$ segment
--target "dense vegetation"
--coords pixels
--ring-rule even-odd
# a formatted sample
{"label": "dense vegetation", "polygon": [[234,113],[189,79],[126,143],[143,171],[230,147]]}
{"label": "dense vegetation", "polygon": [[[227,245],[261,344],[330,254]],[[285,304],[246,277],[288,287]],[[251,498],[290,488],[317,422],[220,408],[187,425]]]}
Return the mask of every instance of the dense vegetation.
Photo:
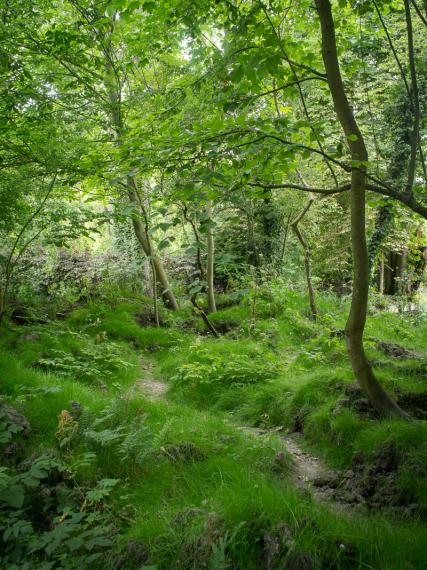
{"label": "dense vegetation", "polygon": [[251,569],[282,570],[370,568],[392,570],[427,568],[427,361],[426,232],[427,4],[419,0],[215,0],[3,0],[0,11],[0,569]]}

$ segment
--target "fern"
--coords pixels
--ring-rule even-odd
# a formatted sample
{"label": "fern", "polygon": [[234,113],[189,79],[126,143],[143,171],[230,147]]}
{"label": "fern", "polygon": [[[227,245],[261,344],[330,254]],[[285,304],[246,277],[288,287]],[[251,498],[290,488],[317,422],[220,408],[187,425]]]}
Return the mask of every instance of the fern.
{"label": "fern", "polygon": [[120,444],[118,450],[120,456],[123,462],[133,460],[136,464],[141,465],[144,461],[146,457],[153,447],[153,439],[151,431],[148,426],[143,423],[145,417],[137,418],[130,424],[128,432]]}
{"label": "fern", "polygon": [[166,437],[171,427],[175,421],[173,418],[169,418],[158,433],[154,435],[153,440],[153,448],[156,449],[160,448],[165,442],[166,441]]}

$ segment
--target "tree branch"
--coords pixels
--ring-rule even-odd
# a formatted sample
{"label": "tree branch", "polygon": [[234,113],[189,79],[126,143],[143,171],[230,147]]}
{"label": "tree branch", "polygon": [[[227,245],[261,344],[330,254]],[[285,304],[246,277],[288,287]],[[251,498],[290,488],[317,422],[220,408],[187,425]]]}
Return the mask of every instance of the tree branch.
{"label": "tree branch", "polygon": [[417,5],[415,0],[411,0],[417,14],[423,23],[427,26],[427,17],[424,16]]}
{"label": "tree branch", "polygon": [[414,118],[411,140],[411,152],[408,169],[408,174],[406,188],[406,193],[411,195],[415,176],[417,149],[419,136],[420,116],[420,109],[418,89],[414,52],[413,33],[412,23],[409,0],[404,0],[406,22],[407,26],[408,53],[411,78],[411,95]]}

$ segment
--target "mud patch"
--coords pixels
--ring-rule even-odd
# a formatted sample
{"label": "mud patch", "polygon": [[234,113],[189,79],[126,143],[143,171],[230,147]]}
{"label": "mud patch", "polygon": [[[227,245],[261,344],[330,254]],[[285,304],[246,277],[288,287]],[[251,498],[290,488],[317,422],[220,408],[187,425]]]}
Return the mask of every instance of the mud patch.
{"label": "mud patch", "polygon": [[427,391],[419,393],[403,393],[398,395],[397,399],[398,405],[402,408],[411,414],[413,418],[427,420]]}
{"label": "mud patch", "polygon": [[320,564],[307,553],[298,548],[294,539],[292,531],[289,525],[285,523],[279,523],[276,527],[264,533],[262,541],[262,553],[260,562],[265,570],[275,570],[278,568],[285,570],[315,570],[320,569]]}
{"label": "mud patch", "polygon": [[[147,327],[156,326],[156,322],[155,317],[152,311],[149,310],[137,313],[134,317],[136,322],[142,327]],[[159,314],[159,324],[162,325],[163,321]]]}
{"label": "mud patch", "polygon": [[398,359],[403,358],[419,358],[419,355],[410,350],[406,349],[400,345],[384,341],[378,341],[376,345],[378,349],[384,352],[388,356],[392,358]]}
{"label": "mud patch", "polygon": [[216,331],[221,334],[225,334],[230,332],[236,329],[240,326],[240,323],[236,321],[228,320],[230,321],[217,321],[219,322],[213,321],[212,323],[215,328]]}
{"label": "mud patch", "polygon": [[187,443],[181,443],[181,444],[165,446],[160,448],[162,452],[171,460],[180,462],[187,463],[194,461],[203,461],[207,459],[207,455],[191,442]]}
{"label": "mud patch", "polygon": [[342,477],[333,495],[335,499],[352,504],[362,504],[373,510],[388,508],[399,514],[409,516],[419,511],[419,505],[412,502],[412,498],[405,493],[399,488],[398,481],[399,476],[398,472],[401,459],[395,445],[391,443],[381,448],[371,462],[363,453],[355,454],[351,467]]}
{"label": "mud patch", "polygon": [[344,397],[337,400],[332,413],[335,416],[339,415],[344,409],[350,409],[356,412],[361,418],[371,418],[378,419],[379,415],[376,409],[372,405],[363,390],[356,384],[351,384],[346,387],[344,394]]}
{"label": "mud patch", "polygon": [[[339,415],[344,409],[349,409],[355,411],[360,417],[370,419],[377,419],[380,417],[377,411],[370,402],[361,388],[355,384],[349,384],[345,390],[345,397],[338,399],[332,413],[335,416]],[[410,414],[414,419],[427,419],[427,391],[417,393],[406,393],[400,392],[393,396],[397,403],[402,409]]]}

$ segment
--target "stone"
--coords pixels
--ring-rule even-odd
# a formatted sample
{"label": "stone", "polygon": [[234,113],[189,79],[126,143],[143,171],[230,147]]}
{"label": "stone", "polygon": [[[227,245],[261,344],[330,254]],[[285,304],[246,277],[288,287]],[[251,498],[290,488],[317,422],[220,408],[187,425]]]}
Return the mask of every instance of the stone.
{"label": "stone", "polygon": [[30,434],[31,430],[30,424],[26,417],[19,413],[16,409],[8,405],[4,404],[0,406],[0,417],[3,416],[7,423],[12,424],[19,426],[21,434],[26,437]]}
{"label": "stone", "polygon": [[41,339],[41,335],[39,333],[33,332],[32,333],[28,333],[24,334],[19,337],[19,341],[24,342],[36,342],[40,340]]}
{"label": "stone", "polygon": [[71,412],[71,416],[76,420],[81,415],[82,409],[81,404],[74,400],[72,400],[68,403],[70,404]]}

